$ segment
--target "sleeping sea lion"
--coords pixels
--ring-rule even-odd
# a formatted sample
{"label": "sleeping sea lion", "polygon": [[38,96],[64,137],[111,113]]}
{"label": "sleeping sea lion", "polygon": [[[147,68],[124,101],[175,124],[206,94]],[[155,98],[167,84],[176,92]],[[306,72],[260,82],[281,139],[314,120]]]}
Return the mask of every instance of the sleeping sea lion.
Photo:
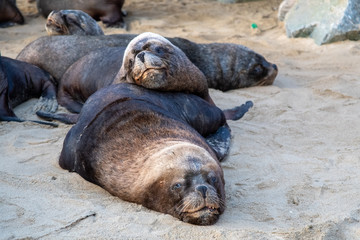
{"label": "sleeping sea lion", "polygon": [[[186,92],[195,94],[213,103],[209,93],[206,79],[204,75],[187,57],[183,52],[169,41],[158,34],[147,32],[139,35],[130,41],[123,54],[119,52],[119,48],[112,48],[109,52],[105,49],[94,51],[85,56],[70,66],[63,76],[60,82],[58,94],[58,102],[72,112],[80,112],[81,106],[90,95],[99,89],[110,84],[124,82],[137,84],[149,89],[164,91]],[[104,52],[108,55],[105,59],[98,56],[98,52]],[[112,73],[115,69],[121,69],[115,78]],[[118,63],[123,58],[121,68],[117,67]],[[110,70],[105,73],[102,69]]]}
{"label": "sleeping sea lion", "polygon": [[104,34],[101,28],[93,18],[86,13],[80,10],[53,10],[49,15],[45,24],[45,28],[49,36],[54,35],[93,35],[97,36],[100,35],[104,35]]}
{"label": "sleeping sea lion", "polygon": [[[31,98],[40,98],[38,102],[34,107],[34,111],[41,110],[47,112],[56,112],[58,105],[56,99],[56,86],[52,77],[46,72],[39,68],[28,63],[5,57],[0,57],[0,121],[12,121],[23,122],[24,120],[18,118],[15,114],[12,109],[21,103]],[[55,126],[58,124],[47,123],[49,122],[32,121],[35,122]]]}
{"label": "sleeping sea lion", "polygon": [[15,24],[24,24],[24,18],[19,9],[17,8],[15,0],[0,0],[0,27],[7,27],[11,26]]}
{"label": "sleeping sea lion", "polygon": [[[225,156],[218,156],[214,149],[206,141],[206,137],[215,138],[219,144],[229,146],[230,134],[223,112],[215,106],[192,94],[160,92],[147,89],[140,86],[124,83],[120,83],[101,89],[91,96],[85,104],[79,116],[78,122],[72,127],[65,138],[59,161],[61,167],[82,176],[83,178],[100,186],[112,194],[124,200],[140,204],[150,209],[171,215],[185,222],[200,225],[207,225],[214,224],[225,209],[224,175],[218,160]],[[220,131],[227,134],[216,134]]]}
{"label": "sleeping sea lion", "polygon": [[212,103],[212,101],[209,95],[207,82],[204,75],[187,57],[182,50],[172,44],[171,42],[160,35],[149,32],[145,32],[132,39],[125,50],[122,66],[114,81],[115,83],[122,82],[133,83],[144,87],[150,89],[165,91],[185,92],[192,93],[201,97]]}
{"label": "sleeping sea lion", "polygon": [[93,51],[81,58],[71,65],[61,78],[58,88],[57,97],[59,104],[71,112],[79,113],[84,103],[93,93],[102,88],[111,85],[120,69],[123,61],[123,55],[126,47],[108,47],[106,48],[100,49]]}
{"label": "sleeping sea lion", "polygon": [[37,0],[37,7],[39,12],[46,18],[52,11],[57,10],[67,10],[65,9],[82,10],[88,14],[97,21],[101,21],[108,27],[126,27],[123,17],[125,15],[122,10],[124,0],[89,0],[85,1],[81,0]]}
{"label": "sleeping sea lion", "polygon": [[[276,77],[278,71],[276,65],[270,63],[261,55],[241,45],[222,43],[198,44],[182,38],[166,38],[173,44],[182,50],[190,60],[193,63],[204,73],[208,83],[208,87],[218,89],[225,91],[232,89],[262,85],[271,85]],[[126,47],[128,44],[136,35],[126,34],[114,34],[116,35],[92,36],[59,36],[41,37],[28,45],[18,54],[17,59],[34,64],[47,71],[54,77],[59,80],[68,68],[76,61],[90,52],[105,47]]]}

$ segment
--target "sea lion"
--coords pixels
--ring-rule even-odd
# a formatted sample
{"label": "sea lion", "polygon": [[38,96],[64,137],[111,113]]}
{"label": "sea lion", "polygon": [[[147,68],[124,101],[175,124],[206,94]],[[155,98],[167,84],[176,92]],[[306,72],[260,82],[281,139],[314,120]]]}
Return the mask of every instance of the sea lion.
{"label": "sea lion", "polygon": [[[31,98],[40,98],[38,102],[34,107],[34,111],[42,110],[48,112],[56,112],[58,105],[56,99],[56,85],[51,75],[39,68],[28,63],[5,57],[0,57],[0,121],[12,121],[23,122],[24,120],[18,118],[13,111],[12,108]],[[34,122],[57,126],[57,124],[47,123],[48,122],[32,121]]]}
{"label": "sea lion", "polygon": [[207,81],[204,75],[188,58],[183,51],[174,45],[168,40],[158,34],[149,32],[145,32],[132,39],[125,50],[122,66],[118,74],[115,78],[114,82],[124,82],[137,84],[149,89],[164,91],[186,92],[195,94],[213,103],[209,95]]}
{"label": "sea lion", "polygon": [[45,28],[49,36],[54,35],[104,35],[104,34],[101,28],[93,18],[86,13],[80,10],[58,10],[60,11],[53,10],[49,15],[45,24]]}
{"label": "sea lion", "polygon": [[[164,91],[186,92],[195,94],[213,103],[209,93],[206,79],[204,75],[187,57],[182,51],[165,38],[155,33],[146,32],[139,35],[130,41],[123,55],[120,48],[113,48],[109,50],[103,49],[92,52],[82,58],[73,64],[65,73],[60,81],[58,95],[58,102],[72,112],[80,112],[81,106],[91,94],[101,88],[109,85],[115,83],[125,82],[137,84],[149,89]],[[106,58],[99,58],[99,53],[104,51],[107,56]],[[113,76],[114,71],[118,71],[117,77]],[[119,62],[122,57],[123,59],[122,63]]]}
{"label": "sea lion", "polygon": [[[219,89],[223,91],[240,88],[261,85],[271,85],[276,77],[278,71],[276,65],[268,62],[264,57],[248,48],[241,45],[222,43],[200,44],[181,38],[166,38],[173,44],[182,50],[186,55],[204,74],[208,83],[208,87]],[[25,47],[18,55],[17,59],[31,63],[38,66],[47,71],[58,80],[73,63],[91,51],[106,47],[126,47],[128,44],[136,35],[128,34],[113,34],[115,35],[93,36],[58,36],[42,37],[34,41]]]}
{"label": "sea lion", "polygon": [[15,0],[0,0],[0,27],[7,27],[11,26],[15,24],[24,24],[24,18],[19,9],[17,8]]}
{"label": "sea lion", "polygon": [[45,18],[49,15],[51,11],[58,10],[72,9],[77,10],[82,10],[88,14],[97,21],[101,20],[105,25],[107,27],[126,27],[123,17],[125,15],[122,10],[124,0],[89,0],[85,1],[81,0],[37,0],[37,6],[38,10]]}
{"label": "sea lion", "polygon": [[81,58],[71,65],[61,78],[58,88],[57,97],[59,104],[71,112],[79,113],[84,103],[93,93],[102,88],[111,85],[120,69],[123,61],[123,55],[125,51],[125,47],[109,47],[100,49],[93,51]]}
{"label": "sea lion", "polygon": [[[61,167],[72,172],[76,172],[85,179],[102,187],[112,194],[124,200],[140,204],[150,209],[174,216],[185,222],[201,225],[207,225],[214,224],[225,209],[225,201],[224,178],[217,154],[205,138],[212,134],[217,135],[218,143],[229,146],[230,134],[223,112],[215,106],[192,94],[159,92],[143,88],[143,87],[126,83],[120,83],[101,89],[91,96],[85,104],[79,116],[78,122],[70,129],[64,141],[59,161]],[[223,129],[228,130],[225,138],[215,133]]]}

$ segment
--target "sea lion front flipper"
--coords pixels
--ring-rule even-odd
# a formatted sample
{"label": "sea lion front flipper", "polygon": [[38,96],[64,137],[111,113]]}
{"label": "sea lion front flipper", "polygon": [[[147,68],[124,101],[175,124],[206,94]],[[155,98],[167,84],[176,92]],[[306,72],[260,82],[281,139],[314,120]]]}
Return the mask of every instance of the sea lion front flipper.
{"label": "sea lion front flipper", "polygon": [[56,111],[58,108],[58,103],[56,99],[57,98],[48,98],[41,96],[38,101],[35,105],[33,109],[34,109],[34,112],[40,111],[44,111],[52,113],[56,112]]}
{"label": "sea lion front flipper", "polygon": [[0,121],[17,122],[31,122],[39,124],[46,125],[54,127],[58,127],[58,125],[57,123],[47,122],[35,120],[24,120],[19,118],[15,116],[16,117],[10,116],[0,116]]}
{"label": "sea lion front flipper", "polygon": [[231,132],[230,127],[226,124],[222,126],[216,131],[216,132],[206,137],[206,141],[211,148],[213,149],[217,156],[220,162],[221,161],[228,155],[228,153],[230,148]]}
{"label": "sea lion front flipper", "polygon": [[63,123],[68,124],[74,124],[77,122],[79,114],[72,114],[60,113],[56,114],[42,111],[37,111],[36,114],[43,119],[48,121],[57,120]]}
{"label": "sea lion front flipper", "polygon": [[242,106],[235,107],[231,109],[229,109],[223,110],[225,116],[227,120],[231,120],[235,121],[241,119],[248,110],[252,107],[253,107],[253,102],[251,101],[247,101],[246,103],[241,105]]}

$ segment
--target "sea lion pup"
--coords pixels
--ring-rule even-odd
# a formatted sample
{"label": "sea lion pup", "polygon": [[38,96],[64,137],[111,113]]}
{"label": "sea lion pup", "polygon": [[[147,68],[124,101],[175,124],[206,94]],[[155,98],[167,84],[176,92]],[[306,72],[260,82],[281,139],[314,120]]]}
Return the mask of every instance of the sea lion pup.
{"label": "sea lion pup", "polygon": [[49,15],[45,24],[45,28],[49,36],[54,35],[104,35],[104,34],[101,28],[93,18],[86,13],[80,10],[58,10],[60,11],[53,10]]}
{"label": "sea lion pup", "polygon": [[[76,172],[85,179],[102,187],[112,194],[124,200],[141,204],[147,208],[174,216],[185,222],[201,225],[207,225],[214,224],[225,209],[224,177],[217,155],[205,139],[208,135],[216,133],[219,129],[224,128],[228,129],[223,112],[215,106],[192,94],[160,92],[147,89],[140,86],[124,83],[120,83],[101,89],[91,96],[85,104],[80,114],[78,121],[69,131],[64,141],[59,161],[61,167],[72,172]],[[219,143],[227,144],[231,137],[218,136]]]}
{"label": "sea lion pup", "polygon": [[106,48],[100,49],[93,51],[81,58],[71,65],[61,78],[58,88],[57,97],[59,104],[71,112],[75,113],[79,113],[84,103],[93,93],[102,88],[111,85],[120,69],[123,61],[123,55],[125,51],[125,47],[108,47]]}
{"label": "sea lion pup", "polygon": [[[202,44],[198,44],[182,38],[166,38],[183,51],[186,55],[204,74],[208,83],[208,87],[219,89],[223,91],[240,88],[261,85],[268,85],[272,84],[278,72],[276,65],[270,63],[261,55],[241,45],[221,43]],[[91,51],[106,47],[126,47],[128,44],[136,35],[126,34],[114,34],[116,35],[92,36],[60,36],[42,37],[34,41],[25,47],[18,55],[17,59],[31,63],[38,66],[47,71],[58,80],[73,63]]]}
{"label": "sea lion pup", "polygon": [[[57,110],[56,91],[56,86],[52,77],[46,72],[37,67],[25,62],[20,61],[5,57],[0,57],[0,121],[15,121],[20,122],[27,121],[18,118],[13,111],[12,108],[31,98],[40,98],[38,102],[34,107],[35,112],[36,111],[40,110],[48,112],[54,112]],[[39,121],[31,120],[33,122],[40,123],[48,125],[57,126],[57,124]]]}
{"label": "sea lion pup", "polygon": [[7,27],[11,26],[15,24],[24,24],[24,18],[19,9],[17,8],[15,0],[0,0],[0,27]]}
{"label": "sea lion pup", "polygon": [[97,21],[102,21],[106,27],[120,27],[125,28],[126,26],[123,18],[126,14],[122,10],[124,0],[89,0],[85,1],[81,0],[37,0],[37,7],[39,12],[46,18],[52,11],[57,10],[71,9],[84,11]]}

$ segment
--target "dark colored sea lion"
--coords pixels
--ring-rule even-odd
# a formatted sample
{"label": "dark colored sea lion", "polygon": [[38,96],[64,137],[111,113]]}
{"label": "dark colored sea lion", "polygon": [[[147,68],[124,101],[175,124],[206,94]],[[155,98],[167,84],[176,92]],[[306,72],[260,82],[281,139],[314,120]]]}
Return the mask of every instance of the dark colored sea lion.
{"label": "dark colored sea lion", "polygon": [[[47,112],[56,112],[58,105],[56,99],[56,86],[52,77],[46,72],[37,67],[25,62],[20,61],[5,57],[0,57],[0,121],[12,121],[23,122],[24,120],[18,118],[15,114],[12,109],[21,103],[31,98],[40,98],[38,102],[34,107],[35,111],[41,110]],[[57,126],[56,124],[48,123],[47,122],[33,121],[34,122]]]}
{"label": "dark colored sea lion", "polygon": [[80,10],[54,10],[48,15],[46,23],[45,28],[49,36],[54,35],[93,35],[97,36],[100,35],[104,35],[104,34],[101,28],[93,18],[86,13]]}
{"label": "dark colored sea lion", "polygon": [[96,91],[113,83],[116,75],[119,71],[122,64],[125,47],[121,47],[117,48],[113,47],[108,47],[103,49],[99,49],[91,52],[78,60],[73,64],[69,68],[61,78],[58,89],[57,97],[59,104],[63,106],[71,112],[79,113],[86,100]]}
{"label": "dark colored sea lion", "polygon": [[115,27],[113,26],[125,27],[125,23],[123,19],[124,13],[121,11],[125,0],[85,0],[87,1],[79,0],[37,0],[37,7],[39,12],[46,18],[52,11],[57,10],[67,10],[65,9],[82,10],[88,14],[97,21],[101,20],[107,27]]}
{"label": "dark colored sea lion", "polygon": [[[169,41],[160,35],[147,32],[149,33],[143,33],[131,40],[123,55],[120,48],[102,49],[91,52],[70,66],[63,76],[60,82],[58,94],[58,102],[72,112],[80,112],[81,106],[91,94],[103,87],[116,83],[124,82],[137,84],[149,89],[164,91],[186,92],[195,94],[213,103],[212,99],[210,98],[206,79],[204,75],[187,57],[183,52]],[[100,59],[99,55],[104,53],[108,56]],[[116,78],[113,73],[117,71],[118,73]]]}
{"label": "dark colored sea lion", "polygon": [[[208,87],[219,89],[223,91],[239,88],[261,85],[271,85],[277,74],[277,69],[276,65],[270,63],[261,55],[241,45],[221,43],[202,44],[198,44],[182,38],[166,38],[183,51],[186,55],[204,74],[208,83]],[[31,63],[38,66],[47,71],[58,80],[73,63],[90,52],[105,47],[126,47],[128,43],[137,35],[121,34],[114,35],[94,36],[60,36],[42,37],[27,45],[18,55],[17,59]]]}
{"label": "dark colored sea lion", "polygon": [[15,24],[24,24],[24,18],[19,9],[17,8],[15,0],[0,0],[0,27],[7,27],[11,26]]}
{"label": "dark colored sea lion", "polygon": [[[230,134],[223,112],[215,106],[192,94],[160,92],[147,89],[140,86],[124,83],[120,83],[101,89],[91,96],[85,104],[80,114],[78,121],[68,133],[65,139],[59,161],[60,166],[65,169],[76,172],[85,179],[102,187],[112,194],[124,200],[141,204],[147,208],[174,216],[185,222],[200,225],[207,225],[214,224],[225,209],[225,201],[224,178],[219,159],[224,157],[207,143],[207,137],[216,139],[219,145],[229,146]],[[219,131],[227,134],[218,134]]]}

